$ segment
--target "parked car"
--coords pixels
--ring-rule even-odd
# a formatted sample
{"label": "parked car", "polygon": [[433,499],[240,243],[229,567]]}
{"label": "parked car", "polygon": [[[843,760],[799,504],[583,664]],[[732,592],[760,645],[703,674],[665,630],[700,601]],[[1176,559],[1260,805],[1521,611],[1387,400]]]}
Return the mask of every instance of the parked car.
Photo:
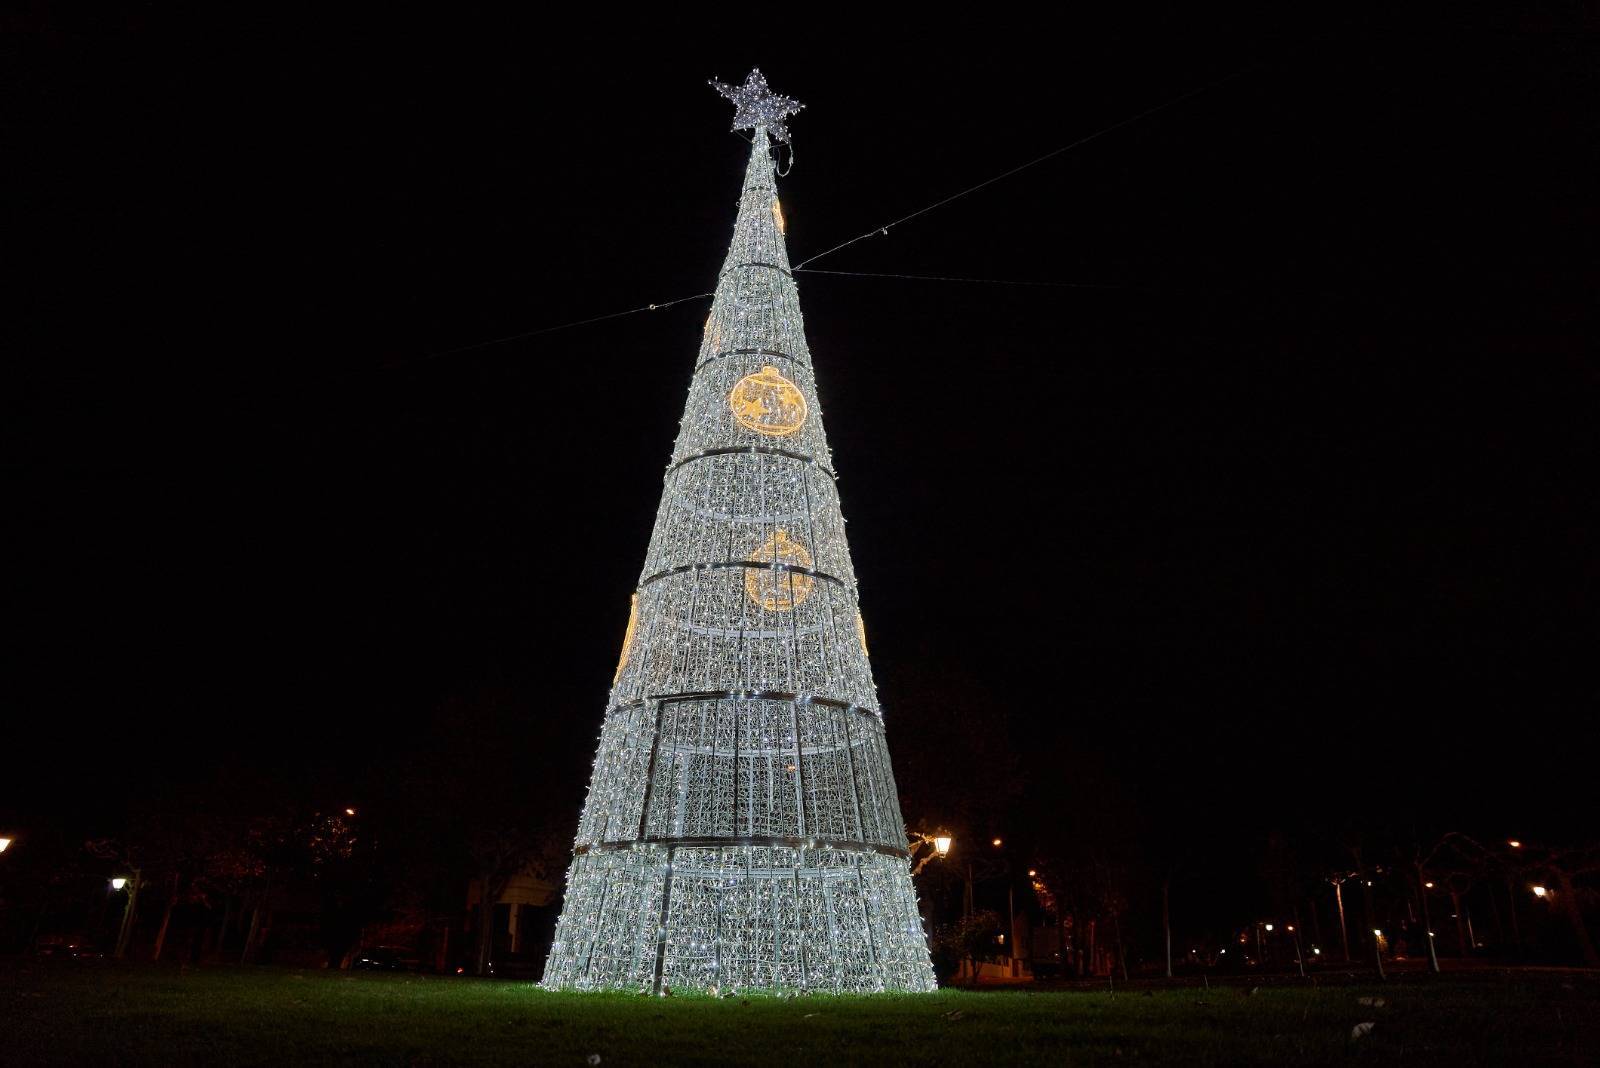
{"label": "parked car", "polygon": [[35,943],[34,952],[41,957],[59,959],[98,960],[104,958],[105,953],[89,939],[84,936],[43,935]]}
{"label": "parked car", "polygon": [[358,950],[351,964],[352,970],[407,971],[414,971],[418,969],[420,961],[414,952],[402,947],[383,947],[369,947]]}

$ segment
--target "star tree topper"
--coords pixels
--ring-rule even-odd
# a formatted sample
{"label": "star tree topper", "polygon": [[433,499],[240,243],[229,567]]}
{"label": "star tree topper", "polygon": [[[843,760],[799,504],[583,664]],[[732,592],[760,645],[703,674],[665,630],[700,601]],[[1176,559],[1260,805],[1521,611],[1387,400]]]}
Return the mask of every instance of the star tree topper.
{"label": "star tree topper", "polygon": [[804,106],[794,99],[772,93],[759,69],[754,68],[742,86],[732,86],[713,79],[709,83],[723,96],[734,103],[737,108],[732,130],[749,129],[764,126],[776,141],[789,143],[789,135],[783,119],[799,112]]}

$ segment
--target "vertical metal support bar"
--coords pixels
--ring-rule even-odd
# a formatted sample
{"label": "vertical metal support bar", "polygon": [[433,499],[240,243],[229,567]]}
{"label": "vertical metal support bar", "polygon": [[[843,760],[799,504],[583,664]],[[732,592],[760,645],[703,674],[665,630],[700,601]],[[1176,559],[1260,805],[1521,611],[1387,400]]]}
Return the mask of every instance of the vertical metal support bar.
{"label": "vertical metal support bar", "polygon": [[781,983],[779,977],[779,966],[781,961],[782,945],[781,933],[783,929],[782,925],[779,901],[780,891],[780,882],[775,878],[770,881],[772,889],[772,907],[771,914],[773,945],[772,974],[772,984],[774,989],[781,989]]}
{"label": "vertical metal support bar", "polygon": [[[582,966],[578,970],[578,978],[587,979],[592,962],[595,945],[599,938],[604,926],[605,913],[609,898],[612,880],[606,879],[602,884],[600,901],[596,910],[596,921],[584,957]],[[580,858],[580,863],[590,858]]]}
{"label": "vertical metal support bar", "polygon": [[[858,891],[869,951],[869,958],[876,973],[878,966],[878,956],[873,925],[870,911],[868,905],[868,896],[862,872],[863,860],[862,856],[857,856],[855,862]],[[879,978],[880,988],[882,977],[880,973]]]}
{"label": "vertical metal support bar", "polygon": [[842,962],[839,950],[837,934],[837,918],[834,905],[832,890],[825,877],[818,878],[824,900],[827,922],[830,956],[834,977],[834,992],[839,993],[841,986],[841,970]]}
{"label": "vertical metal support bar", "polygon": [[[727,832],[730,835],[738,835],[738,816],[740,787],[740,709],[743,702],[736,701],[732,703],[732,752],[729,801],[730,809],[730,821]],[[714,829],[713,833],[721,833]]]}
{"label": "vertical metal support bar", "polygon": [[802,751],[803,747],[800,722],[798,711],[800,699],[790,700],[791,720],[795,749],[795,769],[794,776],[797,807],[797,836],[804,839],[807,835],[808,824],[805,808],[804,775]]}
{"label": "vertical metal support bar", "polygon": [[663,702],[647,700],[646,705],[655,709],[652,724],[652,738],[641,802],[636,840],[643,840],[647,835],[647,823],[652,799],[655,773],[661,737],[661,723],[663,712]]}
{"label": "vertical metal support bar", "polygon": [[883,802],[878,789],[878,782],[880,771],[876,757],[877,741],[882,722],[875,717],[869,720],[865,729],[863,749],[866,760],[866,772],[874,819],[880,835],[886,836],[899,832],[903,832],[903,828],[885,827],[886,818]]}
{"label": "vertical metal support bar", "polygon": [[856,714],[853,707],[838,712],[843,722],[846,761],[851,784],[856,841],[867,841],[861,814],[861,801],[853,754],[853,742],[851,730],[851,721]]}
{"label": "vertical metal support bar", "polygon": [[804,865],[805,851],[804,847],[795,848],[795,866],[793,870],[793,880],[796,912],[795,925],[799,941],[799,958],[801,978],[801,988],[806,991],[810,989],[807,949],[806,925],[804,921],[801,891],[800,868]]}
{"label": "vertical metal support bar", "polygon": [[653,991],[657,996],[661,994],[667,938],[667,926],[669,917],[670,899],[673,877],[673,863],[677,847],[669,846],[667,852],[666,874],[663,882],[662,900],[657,937],[657,947],[654,971]]}

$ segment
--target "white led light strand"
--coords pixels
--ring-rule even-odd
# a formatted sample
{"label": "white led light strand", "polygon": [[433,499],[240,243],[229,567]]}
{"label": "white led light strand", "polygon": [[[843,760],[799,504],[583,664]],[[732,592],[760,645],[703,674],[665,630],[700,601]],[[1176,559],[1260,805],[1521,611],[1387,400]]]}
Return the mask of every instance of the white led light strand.
{"label": "white led light strand", "polygon": [[719,279],[617,669],[544,985],[560,989],[859,992],[932,990],[935,986],[906,854],[906,837],[861,628],[857,593],[796,292],[780,227],[769,138],[788,139],[780,121],[801,106],[769,92],[758,71],[740,88],[717,85],[739,108],[734,127],[753,129],[753,144],[732,242]]}

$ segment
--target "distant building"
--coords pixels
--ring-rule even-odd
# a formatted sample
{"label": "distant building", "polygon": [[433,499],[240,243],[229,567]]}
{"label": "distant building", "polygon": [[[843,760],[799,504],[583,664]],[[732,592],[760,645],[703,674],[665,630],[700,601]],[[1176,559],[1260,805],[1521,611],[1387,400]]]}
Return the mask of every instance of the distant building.
{"label": "distant building", "polygon": [[[512,877],[494,904],[492,959],[496,962],[496,974],[528,974],[533,978],[538,978],[553,938],[561,890],[559,885],[536,875],[529,870]],[[477,928],[481,887],[476,879],[468,884],[466,903],[466,922],[462,950],[470,955],[477,945]]]}

